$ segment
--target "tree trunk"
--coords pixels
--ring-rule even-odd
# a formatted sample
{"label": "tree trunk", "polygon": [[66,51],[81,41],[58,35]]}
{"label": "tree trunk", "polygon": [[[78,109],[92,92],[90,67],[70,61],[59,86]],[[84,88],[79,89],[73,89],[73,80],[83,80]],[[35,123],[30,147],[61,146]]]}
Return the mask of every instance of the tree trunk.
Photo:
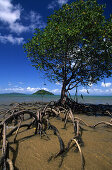
{"label": "tree trunk", "polygon": [[66,100],[66,82],[64,80],[63,83],[61,93],[61,104],[64,104]]}
{"label": "tree trunk", "polygon": [[63,81],[61,93],[61,104],[65,104],[66,98],[66,88],[67,78],[66,65],[66,57],[65,55],[64,59],[63,63],[64,61],[64,66],[62,68],[63,77]]}

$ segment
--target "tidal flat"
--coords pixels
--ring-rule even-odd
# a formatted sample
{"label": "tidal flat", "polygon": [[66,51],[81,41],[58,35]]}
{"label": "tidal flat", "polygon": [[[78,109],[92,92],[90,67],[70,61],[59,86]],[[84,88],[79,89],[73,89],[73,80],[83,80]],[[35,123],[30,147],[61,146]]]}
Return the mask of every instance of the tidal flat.
{"label": "tidal flat", "polygon": [[[48,161],[51,156],[59,152],[60,145],[57,137],[50,129],[46,131],[46,135],[42,135],[42,137],[38,134],[35,135],[35,127],[32,127],[28,130],[24,127],[19,130],[15,143],[12,142],[15,136],[14,132],[8,139],[10,146],[9,156],[13,163],[15,170],[32,170],[30,169],[37,170],[48,170],[46,169],[55,170],[59,169],[64,170],[71,170],[75,169],[77,170],[81,169],[81,162],[80,155],[73,143],[70,148],[68,152],[55,158],[50,161]],[[82,136],[81,136],[83,143],[81,147],[85,160],[85,169],[88,170],[112,170],[112,127],[103,124],[96,126],[98,127],[92,128],[88,127],[82,124],[81,126],[82,130]],[[73,132],[74,134],[72,123],[68,122],[64,130],[64,122],[56,117],[53,117],[48,121],[58,129],[60,135],[64,142],[66,147],[71,138],[73,138]],[[76,112],[73,116],[78,117],[88,124],[93,125],[97,123],[102,121],[106,122],[110,122],[111,117],[107,116],[90,116],[83,114],[76,114]],[[45,107],[46,103],[39,102],[41,103],[21,103],[21,109],[29,110],[35,112],[40,109]],[[3,106],[0,107],[0,112],[3,113],[3,108],[5,112],[9,109],[10,110],[15,107],[17,103]],[[7,132],[9,132],[13,127],[11,123],[10,128],[7,127]],[[26,119],[25,123],[28,123],[32,120]],[[2,116],[0,120],[3,120]],[[2,141],[1,144],[2,146]]]}

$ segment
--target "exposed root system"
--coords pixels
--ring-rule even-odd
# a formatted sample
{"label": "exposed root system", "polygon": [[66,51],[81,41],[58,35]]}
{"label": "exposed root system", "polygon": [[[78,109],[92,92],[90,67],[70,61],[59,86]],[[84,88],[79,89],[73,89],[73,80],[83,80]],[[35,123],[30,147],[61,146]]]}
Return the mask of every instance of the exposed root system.
{"label": "exposed root system", "polygon": [[[8,110],[4,115],[3,119],[0,123],[0,141],[2,144],[2,155],[0,158],[0,165],[3,169],[7,169],[8,166],[10,170],[14,169],[13,161],[9,159],[9,148],[10,150],[8,139],[11,135],[15,133],[14,139],[13,142],[16,143],[17,141],[17,135],[19,134],[19,130],[24,127],[28,129],[32,128],[32,126],[35,130],[35,134],[33,135],[39,134],[42,139],[42,136],[47,136],[48,139],[49,137],[46,132],[49,130],[52,130],[55,136],[56,135],[57,137],[59,142],[60,150],[55,154],[50,157],[49,160],[50,162],[53,158],[57,158],[58,156],[62,156],[67,153],[70,149],[70,145],[75,142],[75,148],[78,148],[80,154],[81,160],[81,169],[84,169],[85,165],[85,162],[83,154],[81,148],[82,142],[83,144],[82,140],[81,125],[86,126],[90,128],[94,128],[98,126],[99,125],[105,125],[109,127],[112,127],[112,119],[108,122],[102,121],[97,123],[93,125],[90,125],[81,119],[77,117],[74,117],[74,115],[71,107],[67,106],[69,105],[62,106],[58,103],[54,102],[51,102],[44,107],[45,108],[39,108],[41,109],[31,111],[30,109],[26,110],[19,104],[15,105],[12,110]],[[50,119],[53,117],[56,117],[64,122],[64,128],[66,128],[67,123],[71,123],[72,124],[74,133],[73,134],[73,138],[69,140],[67,145],[66,148],[63,140],[60,135],[59,131],[55,126],[50,123]],[[112,115],[110,111],[107,110],[106,113],[110,116]],[[13,128],[9,131],[7,129],[11,126]],[[79,105],[75,103],[76,108],[76,110]],[[31,120],[30,122],[26,123],[27,120]],[[81,106],[82,108],[85,106]],[[72,105],[73,107],[73,102]]]}

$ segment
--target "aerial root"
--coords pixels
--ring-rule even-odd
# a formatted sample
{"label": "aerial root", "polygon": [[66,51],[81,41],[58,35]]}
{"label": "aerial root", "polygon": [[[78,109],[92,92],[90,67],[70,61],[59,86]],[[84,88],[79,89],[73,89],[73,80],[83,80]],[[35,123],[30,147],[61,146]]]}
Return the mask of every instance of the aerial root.
{"label": "aerial root", "polygon": [[[53,125],[52,126],[49,122],[49,129],[53,130],[54,134],[55,135],[59,138],[58,139],[60,145],[60,149],[58,153],[54,155],[51,155],[48,160],[49,163],[54,157],[54,159],[58,157],[59,156],[60,156],[64,153],[65,149],[65,146],[63,141],[61,137],[57,128]],[[59,166],[60,167],[62,163],[62,161]]]}
{"label": "aerial root", "polygon": [[[1,132],[0,133],[0,140],[4,139],[3,140],[2,151],[2,155],[0,158],[0,166],[7,166],[7,164],[9,165],[10,169],[11,170],[13,170],[13,164],[8,155],[9,151],[9,144],[7,140],[8,136],[9,137],[16,131],[15,137],[14,138],[14,142],[16,142],[16,140],[19,130],[23,127],[27,127],[27,129],[31,128],[31,126],[35,127],[35,133],[36,135],[38,130],[38,134],[42,137],[42,134],[47,136],[47,138],[49,138],[46,133],[46,129],[47,130],[51,129],[57,137],[59,142],[60,147],[59,152],[54,155],[54,157],[52,154],[48,161],[53,160],[51,159],[56,158],[59,156],[63,159],[65,154],[69,151],[71,143],[74,142],[75,146],[79,151],[81,159],[81,168],[84,169],[85,163],[84,157],[82,152],[81,149],[82,140],[81,135],[82,135],[81,130],[81,126],[79,125],[84,125],[91,128],[95,128],[96,126],[104,124],[105,125],[112,127],[112,117],[109,123],[104,121],[99,122],[94,125],[90,125],[81,119],[77,117],[74,117],[74,115],[70,107],[63,108],[65,107],[61,106],[58,106],[57,103],[53,102],[50,102],[49,104],[45,106],[45,108],[38,110],[37,113],[27,110],[22,110],[18,111],[18,109],[10,111],[7,112],[10,114],[10,115],[5,118],[4,119],[4,120],[0,122],[0,128]],[[49,119],[51,117],[59,117],[63,122],[64,120],[64,128],[66,128],[67,122],[68,122],[72,123],[74,130],[74,136],[68,143],[66,148],[57,128],[54,125],[50,124]],[[6,127],[9,123],[10,125],[14,119],[17,120],[17,124],[10,132],[6,133]],[[24,114],[29,114],[31,119],[32,118],[33,118],[32,122],[31,122],[27,124],[22,124],[22,121],[24,121]],[[112,115],[109,111],[106,111],[111,117]],[[63,162],[61,162],[60,167],[62,163]],[[72,144],[71,148],[73,146]],[[64,114],[64,119],[63,117]]]}
{"label": "aerial root", "polygon": [[36,129],[35,130],[35,134],[37,134],[37,128],[38,122],[36,114],[35,114],[32,112],[28,110],[23,110],[16,112],[13,114],[12,114],[5,119],[0,123],[0,127],[2,127],[4,123],[9,124],[7,123],[12,122],[12,120],[21,116],[21,115],[28,114],[35,119],[35,123]]}
{"label": "aerial root", "polygon": [[78,142],[74,137],[72,140],[72,142],[73,140],[76,144],[78,148],[80,153],[82,165],[81,163],[81,169],[83,170],[85,165],[85,162],[83,154],[81,150],[81,148]]}
{"label": "aerial root", "polygon": [[57,128],[53,125],[52,126],[49,122],[49,129],[53,130],[54,134],[58,137],[58,139],[60,146],[60,151],[54,156],[56,157],[62,153],[64,152],[65,148],[64,143],[61,137]]}
{"label": "aerial root", "polygon": [[79,123],[81,123],[88,127],[91,127],[91,125],[89,125],[86,123],[81,119],[77,117],[75,117],[73,118],[77,121],[78,119]]}
{"label": "aerial root", "polygon": [[102,124],[104,124],[108,126],[112,126],[112,123],[103,121],[100,121],[102,122],[98,122],[97,124],[90,126],[93,128],[94,128],[99,125]]}
{"label": "aerial root", "polygon": [[6,162],[8,163],[9,167],[10,170],[14,170],[13,164],[11,160],[7,158]]}
{"label": "aerial root", "polygon": [[[15,128],[11,130],[6,136],[7,138],[11,136],[16,130],[17,132],[18,126],[15,126],[17,127],[13,127]],[[31,124],[31,123],[29,124],[24,124],[20,125],[19,129],[24,127],[28,127],[26,128],[29,129],[29,127]]]}
{"label": "aerial root", "polygon": [[112,117],[112,112],[111,112],[107,110],[106,109],[106,113],[110,116]]}
{"label": "aerial root", "polygon": [[20,121],[17,129],[16,132],[14,139],[14,144],[16,142],[16,138],[19,131],[21,125],[21,121]]}

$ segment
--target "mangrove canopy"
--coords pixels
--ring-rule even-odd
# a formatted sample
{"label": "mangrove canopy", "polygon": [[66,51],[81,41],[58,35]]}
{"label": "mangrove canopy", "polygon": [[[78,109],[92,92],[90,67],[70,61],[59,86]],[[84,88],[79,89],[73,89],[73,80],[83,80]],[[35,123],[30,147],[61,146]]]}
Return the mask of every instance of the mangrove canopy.
{"label": "mangrove canopy", "polygon": [[92,83],[96,83],[102,79],[111,76],[112,72],[112,17],[110,14],[110,18],[106,19],[104,15],[104,10],[105,6],[97,3],[97,0],[77,0],[72,3],[63,5],[60,9],[56,11],[50,16],[48,18],[46,27],[43,29],[37,29],[33,37],[28,42],[24,44],[25,51],[27,52],[27,57],[31,60],[32,64],[37,70],[39,69],[43,70],[49,79],[52,80],[57,81],[62,83],[61,97],[62,101],[66,93],[66,92],[72,89],[81,85],[86,87]]}

